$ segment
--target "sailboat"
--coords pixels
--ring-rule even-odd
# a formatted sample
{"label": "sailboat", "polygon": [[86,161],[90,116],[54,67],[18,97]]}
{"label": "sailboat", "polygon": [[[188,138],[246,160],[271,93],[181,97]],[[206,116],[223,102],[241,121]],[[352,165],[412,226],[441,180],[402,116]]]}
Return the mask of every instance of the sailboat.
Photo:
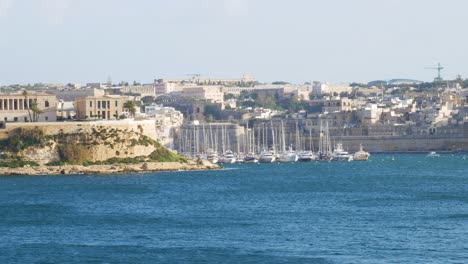
{"label": "sailboat", "polygon": [[282,151],[279,156],[279,161],[282,162],[297,162],[299,158],[295,151],[294,152],[291,146],[289,146],[287,150],[286,148],[285,139],[285,132],[283,124],[283,122],[281,119],[281,135],[282,147]]}
{"label": "sailboat", "polygon": [[328,161],[332,160],[332,153],[329,132],[328,122],[326,122],[326,126],[324,128],[323,123],[321,120],[320,130],[319,141],[319,145],[318,160],[323,161]]}
{"label": "sailboat", "polygon": [[309,129],[309,150],[306,150],[299,152],[299,159],[300,161],[307,162],[317,160],[318,157],[314,154],[313,149],[312,133],[312,129],[310,127]]}
{"label": "sailboat", "polygon": [[247,124],[247,134],[246,132],[247,138],[247,154],[245,154],[244,159],[244,163],[258,163],[258,159],[256,155],[255,154],[254,148],[255,144],[255,137],[253,129],[252,131],[251,131],[248,126],[248,122]]}
{"label": "sailboat", "polygon": [[[271,163],[276,161],[276,155],[274,146],[274,142],[272,148],[269,149],[265,147],[267,145],[265,140],[267,139],[267,131],[264,125],[263,142],[264,147],[260,154],[259,158],[259,162],[264,163]],[[272,129],[272,138],[274,138],[274,133]]]}

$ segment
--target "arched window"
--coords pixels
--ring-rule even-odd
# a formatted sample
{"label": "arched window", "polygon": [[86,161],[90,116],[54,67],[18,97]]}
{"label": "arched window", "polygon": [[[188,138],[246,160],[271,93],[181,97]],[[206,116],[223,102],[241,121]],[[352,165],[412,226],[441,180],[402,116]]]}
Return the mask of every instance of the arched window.
{"label": "arched window", "polygon": [[45,103],[45,107],[49,107],[50,103],[49,105],[49,101],[46,100]]}

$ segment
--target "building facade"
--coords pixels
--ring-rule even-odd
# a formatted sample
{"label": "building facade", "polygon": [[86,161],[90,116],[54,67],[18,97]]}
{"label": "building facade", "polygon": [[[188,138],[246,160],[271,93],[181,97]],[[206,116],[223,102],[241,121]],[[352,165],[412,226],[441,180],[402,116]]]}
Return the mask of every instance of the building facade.
{"label": "building facade", "polygon": [[[48,121],[49,122],[56,121],[57,96],[45,93],[34,93],[26,95],[19,93],[16,94],[0,94],[0,122],[3,124],[7,122],[44,122]],[[32,108],[35,102],[41,113],[35,114]]]}
{"label": "building facade", "polygon": [[151,84],[149,84],[147,85],[128,86],[124,86],[120,88],[120,92],[123,94],[138,94],[142,97],[148,96],[152,96],[152,97],[156,96],[156,89],[155,85]]}
{"label": "building facade", "polygon": [[104,95],[106,96],[94,97],[77,98],[75,104],[77,113],[76,114],[76,119],[119,119],[122,114],[129,109],[124,109],[124,103],[133,100],[131,97],[124,96],[110,95]]}
{"label": "building facade", "polygon": [[224,94],[221,90],[221,87],[217,86],[203,86],[199,87],[194,87],[184,88],[181,95],[185,97],[197,100],[210,100],[216,103],[223,103],[224,101]]}

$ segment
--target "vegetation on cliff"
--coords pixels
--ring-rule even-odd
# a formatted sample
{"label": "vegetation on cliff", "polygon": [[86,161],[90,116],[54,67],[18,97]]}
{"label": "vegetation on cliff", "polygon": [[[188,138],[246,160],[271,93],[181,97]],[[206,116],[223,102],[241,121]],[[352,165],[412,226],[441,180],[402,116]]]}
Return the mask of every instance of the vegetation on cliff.
{"label": "vegetation on cliff", "polygon": [[[65,133],[61,130],[57,135],[46,136],[43,130],[37,127],[33,129],[20,128],[13,132],[9,138],[0,142],[0,148],[3,152],[5,156],[16,156],[17,160],[7,159],[0,159],[0,167],[19,166],[23,166],[28,165],[33,166],[38,164],[33,160],[24,161],[23,152],[36,148],[46,148],[56,152],[61,159],[51,161],[46,165],[62,165],[66,164],[77,165],[101,165],[122,163],[126,164],[150,161],[161,162],[186,162],[185,159],[168,150],[156,141],[143,134],[143,129],[140,125],[136,131],[130,130],[123,130],[101,126],[97,126],[88,131],[82,130],[76,133]],[[99,159],[91,155],[97,148],[101,148],[101,152],[106,152]],[[145,149],[147,155],[143,155],[134,149],[140,147]]]}

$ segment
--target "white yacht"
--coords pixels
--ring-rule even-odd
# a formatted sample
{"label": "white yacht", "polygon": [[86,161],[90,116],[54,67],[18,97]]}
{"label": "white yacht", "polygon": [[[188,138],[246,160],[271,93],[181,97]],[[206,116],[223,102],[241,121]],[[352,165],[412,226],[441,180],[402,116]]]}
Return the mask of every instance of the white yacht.
{"label": "white yacht", "polygon": [[235,158],[236,158],[235,163],[244,163],[245,161],[245,155],[242,153],[240,153],[236,155]]}
{"label": "white yacht", "polygon": [[219,158],[218,154],[214,151],[210,149],[210,150],[207,151],[207,160],[214,164],[218,163],[219,159]]}
{"label": "white yacht", "polygon": [[299,157],[295,151],[294,152],[290,146],[287,151],[282,152],[279,156],[279,161],[282,162],[297,162],[299,158]]}
{"label": "white yacht", "polygon": [[255,154],[251,153],[247,153],[247,155],[245,155],[244,160],[245,163],[258,163],[259,161],[256,156]]}
{"label": "white yacht", "polygon": [[311,151],[301,151],[299,154],[299,161],[307,162],[309,161],[313,161],[317,160],[317,156]]}
{"label": "white yacht", "polygon": [[360,150],[353,155],[353,160],[360,161],[367,161],[369,159],[370,155],[370,153],[363,150],[362,144],[360,144]]}
{"label": "white yacht", "polygon": [[236,157],[235,157],[233,152],[230,150],[229,150],[225,152],[222,156],[220,160],[221,163],[235,163],[236,161]]}
{"label": "white yacht", "polygon": [[436,153],[435,151],[431,151],[426,157],[440,157],[440,154]]}
{"label": "white yacht", "polygon": [[276,158],[273,151],[271,150],[265,150],[260,153],[259,161],[263,163],[272,163],[276,161]]}
{"label": "white yacht", "polygon": [[331,156],[333,161],[352,161],[353,159],[353,155],[343,149],[343,147],[341,143],[337,143],[335,148]]}

